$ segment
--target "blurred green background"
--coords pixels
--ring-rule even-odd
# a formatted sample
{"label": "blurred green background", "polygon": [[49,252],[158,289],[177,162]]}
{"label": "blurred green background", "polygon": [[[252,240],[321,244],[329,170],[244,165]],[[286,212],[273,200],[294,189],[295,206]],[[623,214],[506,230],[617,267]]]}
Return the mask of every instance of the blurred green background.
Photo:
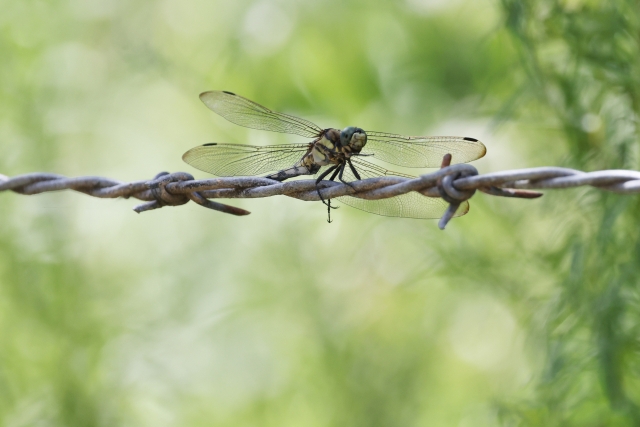
{"label": "blurred green background", "polygon": [[[232,202],[253,212],[248,218],[223,215],[192,204],[135,215],[133,200],[100,200],[69,192],[29,197],[0,193],[0,425],[21,426],[615,426],[640,425],[640,199],[583,188],[549,193],[537,201],[474,197],[470,213],[438,231],[436,222],[380,217],[344,207],[334,213],[334,223],[327,225],[322,205],[283,197]],[[486,142],[488,156],[474,163],[481,173],[532,166],[566,166],[589,170],[620,168],[639,169],[640,59],[640,1],[543,0],[535,1],[352,0],[120,1],[98,0],[22,1],[0,0],[0,173],[10,176],[34,171],[104,176],[127,181],[149,179],[161,171],[186,171],[207,178],[180,161],[183,151],[211,141],[261,144],[305,141],[301,138],[244,129],[224,121],[201,104],[198,93],[216,88],[234,91],[271,108],[300,115],[324,127],[353,125],[394,133],[473,136]]]}

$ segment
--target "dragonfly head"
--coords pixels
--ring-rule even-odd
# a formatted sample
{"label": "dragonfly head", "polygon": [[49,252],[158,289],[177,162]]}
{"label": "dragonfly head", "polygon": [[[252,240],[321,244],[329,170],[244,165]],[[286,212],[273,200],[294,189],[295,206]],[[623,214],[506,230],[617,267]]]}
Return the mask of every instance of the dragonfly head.
{"label": "dragonfly head", "polygon": [[343,148],[348,146],[355,152],[359,152],[365,145],[367,141],[367,136],[364,130],[360,128],[354,127],[347,127],[340,132],[340,143]]}

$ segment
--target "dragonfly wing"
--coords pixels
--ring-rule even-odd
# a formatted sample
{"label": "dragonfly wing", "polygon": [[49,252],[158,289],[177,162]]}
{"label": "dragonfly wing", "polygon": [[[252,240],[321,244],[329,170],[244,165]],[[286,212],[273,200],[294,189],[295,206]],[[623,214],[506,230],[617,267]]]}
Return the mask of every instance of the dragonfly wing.
{"label": "dragonfly wing", "polygon": [[300,135],[309,138],[314,138],[320,135],[324,130],[311,122],[297,117],[282,113],[275,112],[263,106],[236,94],[225,91],[210,91],[200,94],[200,98],[206,106],[216,113],[233,123],[246,127],[255,129]]}
{"label": "dragonfly wing", "polygon": [[[371,213],[384,216],[424,219],[440,218],[448,207],[448,203],[439,198],[430,198],[413,191],[405,194],[385,199],[370,200],[347,196],[338,197],[337,200],[351,207]],[[362,179],[386,176],[398,176],[410,178],[416,177],[387,170],[362,159],[351,157],[352,162],[356,170]],[[461,216],[467,213],[469,209],[469,202],[463,202],[458,209],[455,216]],[[348,182],[357,180],[347,165],[344,172],[343,179]]]}
{"label": "dragonfly wing", "polygon": [[486,154],[486,149],[483,143],[474,138],[466,137],[431,136],[407,136],[371,131],[367,131],[367,142],[362,152],[374,154],[375,158],[393,164],[406,167],[440,167],[443,156],[448,153],[452,154],[452,163],[466,163],[482,157]]}
{"label": "dragonfly wing", "polygon": [[185,153],[182,158],[185,162],[198,169],[219,176],[253,176],[278,171],[291,167],[302,158],[309,148],[309,144],[297,144],[257,146],[237,144],[211,143],[193,148]]}

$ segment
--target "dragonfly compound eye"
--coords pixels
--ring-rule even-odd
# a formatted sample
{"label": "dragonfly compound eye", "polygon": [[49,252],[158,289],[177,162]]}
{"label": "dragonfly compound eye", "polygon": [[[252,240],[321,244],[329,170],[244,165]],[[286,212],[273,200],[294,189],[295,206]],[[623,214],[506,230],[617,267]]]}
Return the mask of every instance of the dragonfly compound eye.
{"label": "dragonfly compound eye", "polygon": [[343,147],[349,146],[353,150],[358,151],[362,149],[366,143],[367,137],[365,131],[360,128],[354,127],[347,127],[341,131],[340,136],[340,142]]}
{"label": "dragonfly compound eye", "polygon": [[358,129],[359,128],[351,127],[347,127],[341,131],[340,134],[340,142],[343,147],[349,145],[354,134]]}

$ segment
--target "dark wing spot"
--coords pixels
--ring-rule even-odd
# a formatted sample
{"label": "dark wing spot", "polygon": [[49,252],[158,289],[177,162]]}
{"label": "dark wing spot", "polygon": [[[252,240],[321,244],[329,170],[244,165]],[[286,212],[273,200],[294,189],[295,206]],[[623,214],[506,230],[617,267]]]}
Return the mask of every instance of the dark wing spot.
{"label": "dark wing spot", "polygon": [[228,91],[221,91],[224,93],[231,95],[236,96],[236,94],[232,92]]}
{"label": "dark wing spot", "polygon": [[463,139],[468,141],[477,142],[478,140],[474,138],[468,137],[464,137]]}
{"label": "dark wing spot", "polygon": [[214,146],[218,144],[216,143],[205,143],[207,144],[203,144],[203,146]]}

